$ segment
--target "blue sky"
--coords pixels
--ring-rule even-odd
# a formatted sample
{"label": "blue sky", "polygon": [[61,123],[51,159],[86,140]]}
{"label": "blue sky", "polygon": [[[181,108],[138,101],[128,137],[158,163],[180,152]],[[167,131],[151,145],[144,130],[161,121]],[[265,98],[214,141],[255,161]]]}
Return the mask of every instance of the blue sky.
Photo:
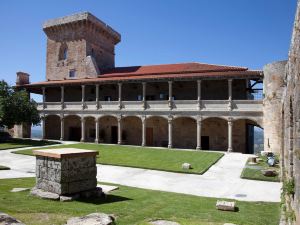
{"label": "blue sky", "polygon": [[45,79],[46,38],[42,30],[42,24],[45,20],[83,11],[89,11],[96,16],[111,26],[122,35],[122,41],[116,46],[116,66],[125,66],[188,62],[202,62],[216,64],[224,64],[244,66],[254,69],[262,69],[263,65],[270,62],[287,58],[296,6],[296,0],[164,0],[111,0],[107,1],[77,0],[53,0],[49,1],[31,0],[2,0],[0,4],[0,78],[14,85],[17,71],[24,71],[30,73],[32,82],[40,81]]}

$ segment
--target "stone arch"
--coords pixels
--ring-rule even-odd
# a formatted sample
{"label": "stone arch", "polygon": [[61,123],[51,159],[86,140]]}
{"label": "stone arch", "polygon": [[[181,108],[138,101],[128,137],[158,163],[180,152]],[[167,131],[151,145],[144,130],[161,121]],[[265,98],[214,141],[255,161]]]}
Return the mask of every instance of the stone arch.
{"label": "stone arch", "polygon": [[45,118],[45,137],[46,139],[59,140],[61,135],[61,127],[60,116],[56,115],[57,114],[46,115]]}
{"label": "stone arch", "polygon": [[84,125],[85,129],[85,141],[88,142],[94,142],[95,140],[96,129],[95,124],[96,124],[95,121],[95,117],[88,115],[90,116],[85,116],[84,119],[85,127]]}
{"label": "stone arch", "polygon": [[134,145],[141,145],[142,143],[142,122],[140,117],[136,116],[127,116],[122,118],[122,142],[123,144]]}
{"label": "stone arch", "polygon": [[228,147],[228,123],[227,119],[220,117],[207,117],[209,118],[204,118],[202,121],[201,141],[202,149],[205,150],[212,150],[227,151]]}
{"label": "stone arch", "polygon": [[146,145],[149,146],[167,147],[168,145],[168,121],[166,117],[162,116],[150,116],[146,118]]}
{"label": "stone arch", "polygon": [[102,143],[112,143],[117,144],[118,140],[118,120],[116,116],[114,115],[104,115],[99,117],[99,142]]}
{"label": "stone arch", "polygon": [[233,116],[233,122],[235,121],[242,120],[246,120],[250,123],[256,126],[261,128],[262,130],[263,128],[263,119],[261,118],[245,117],[240,117],[234,118]]}
{"label": "stone arch", "polygon": [[195,118],[179,116],[181,117],[176,117],[173,121],[173,127],[172,131],[173,137],[173,147],[176,148],[196,149],[197,143],[197,126]]}
{"label": "stone arch", "polygon": [[232,140],[233,150],[234,152],[238,152],[250,154],[259,153],[259,152],[264,150],[264,145],[263,128],[259,125],[258,121],[252,118],[248,118],[247,117],[243,118],[236,118],[233,120],[232,135]]}
{"label": "stone arch", "polygon": [[64,117],[64,140],[75,141],[80,141],[81,139],[81,117],[77,115],[68,115]]}

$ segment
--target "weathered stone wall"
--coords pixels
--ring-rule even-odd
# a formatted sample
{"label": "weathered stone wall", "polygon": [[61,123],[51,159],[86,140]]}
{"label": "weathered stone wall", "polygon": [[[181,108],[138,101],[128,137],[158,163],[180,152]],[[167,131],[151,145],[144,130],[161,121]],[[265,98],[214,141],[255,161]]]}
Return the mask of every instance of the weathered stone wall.
{"label": "weathered stone wall", "polygon": [[30,138],[31,136],[31,125],[26,123],[23,123],[19,125],[14,125],[14,138]]}
{"label": "weathered stone wall", "polygon": [[263,119],[264,129],[264,151],[271,151],[276,153],[280,153],[281,145],[281,138],[282,122],[277,118],[281,118],[281,112],[282,114],[281,106],[281,102],[282,96],[285,86],[285,71],[286,61],[281,61],[277,62],[271,63],[264,66],[264,92],[263,111],[265,115]]}
{"label": "weathered stone wall", "polygon": [[196,137],[197,133],[196,126],[196,122],[194,119],[188,118],[178,118],[173,121],[173,130],[172,128],[173,136],[173,147],[176,148],[185,148],[196,149],[197,143],[197,139]]}
{"label": "weathered stone wall", "polygon": [[89,157],[64,158],[60,159],[52,158],[49,157],[37,156],[36,161],[36,187],[45,191],[52,192],[60,195],[77,193],[83,191],[95,189],[97,184],[96,175],[97,175],[96,160],[95,156]]}
{"label": "weathered stone wall", "polygon": [[122,142],[123,144],[136,145],[141,145],[142,143],[142,124],[141,119],[137,117],[130,116],[122,119]]}
{"label": "weathered stone wall", "polygon": [[116,118],[111,116],[104,116],[99,119],[99,142],[106,143],[113,143],[111,142],[112,138],[112,128],[113,126],[116,127],[118,126],[118,123]]}
{"label": "weathered stone wall", "polygon": [[60,135],[61,125],[60,117],[56,115],[50,115],[45,118],[45,138],[47,139],[58,140],[60,139]]}
{"label": "weathered stone wall", "polygon": [[168,123],[167,119],[159,117],[151,117],[146,120],[146,127],[149,128],[153,129],[153,146],[166,147],[167,147],[168,143]]}
{"label": "weathered stone wall", "polygon": [[[64,140],[69,140],[80,141],[81,129],[81,119],[80,117],[71,115],[64,118]],[[79,138],[71,135],[70,132],[70,128],[76,128],[78,129],[80,133]]]}

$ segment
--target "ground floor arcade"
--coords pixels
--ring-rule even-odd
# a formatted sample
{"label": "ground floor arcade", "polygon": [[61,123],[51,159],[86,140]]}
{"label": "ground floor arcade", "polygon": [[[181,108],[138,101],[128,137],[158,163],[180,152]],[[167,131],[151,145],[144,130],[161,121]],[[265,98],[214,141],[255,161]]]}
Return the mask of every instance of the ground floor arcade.
{"label": "ground floor arcade", "polygon": [[255,126],[261,127],[256,121],[246,118],[238,118],[204,117],[198,118],[182,116],[173,117],[161,116],[128,116],[102,115],[98,117],[86,115],[85,116],[73,115],[66,115],[62,116],[54,114],[55,115],[47,115],[43,117],[42,122],[43,138],[48,139],[77,141],[103,143],[111,143],[129,145],[153,146],[162,147],[211,150],[241,152],[246,153],[253,153],[253,134]]}

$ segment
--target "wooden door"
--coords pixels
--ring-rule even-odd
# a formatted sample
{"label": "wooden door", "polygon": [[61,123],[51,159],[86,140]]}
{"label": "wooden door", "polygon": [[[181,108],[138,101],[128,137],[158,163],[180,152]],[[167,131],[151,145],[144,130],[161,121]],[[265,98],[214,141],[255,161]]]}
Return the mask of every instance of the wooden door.
{"label": "wooden door", "polygon": [[118,140],[118,127],[116,126],[112,126],[111,129],[111,143],[117,144]]}
{"label": "wooden door", "polygon": [[149,146],[153,146],[153,128],[149,127],[147,127],[146,130],[146,145]]}

